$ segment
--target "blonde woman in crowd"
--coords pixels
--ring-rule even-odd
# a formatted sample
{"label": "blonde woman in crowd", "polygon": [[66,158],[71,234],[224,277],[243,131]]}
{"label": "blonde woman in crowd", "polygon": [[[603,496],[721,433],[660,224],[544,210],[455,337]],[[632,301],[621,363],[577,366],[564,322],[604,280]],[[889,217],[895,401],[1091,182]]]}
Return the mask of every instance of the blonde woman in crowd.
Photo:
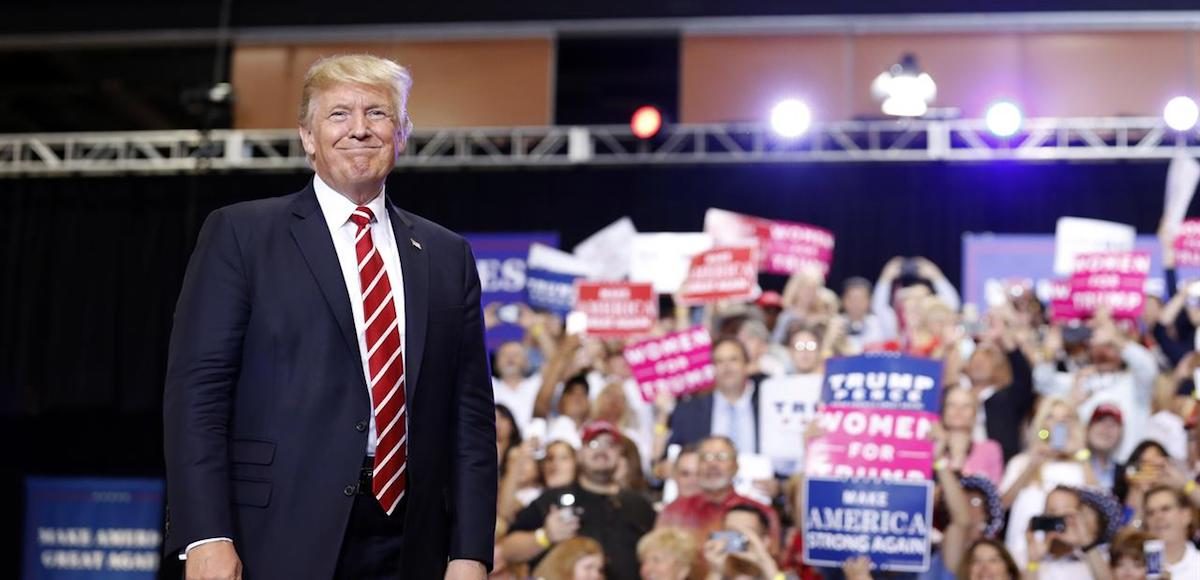
{"label": "blonde woman in crowd", "polygon": [[650,532],[639,541],[637,548],[638,557],[641,563],[640,574],[643,580],[694,580],[693,567],[699,556],[698,549],[691,533],[675,527],[663,527]]}

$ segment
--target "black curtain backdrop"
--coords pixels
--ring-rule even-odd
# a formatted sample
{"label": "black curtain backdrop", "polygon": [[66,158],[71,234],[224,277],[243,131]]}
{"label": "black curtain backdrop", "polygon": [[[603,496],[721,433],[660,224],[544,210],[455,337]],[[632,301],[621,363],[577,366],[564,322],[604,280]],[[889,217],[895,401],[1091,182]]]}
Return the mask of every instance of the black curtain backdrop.
{"label": "black curtain backdrop", "polygon": [[[21,477],[26,474],[161,475],[161,390],[173,306],[199,225],[212,209],[237,201],[285,194],[301,188],[309,176],[297,173],[147,177],[27,178],[0,181],[0,431],[12,452],[4,465],[0,493],[5,498],[22,498]],[[831,228],[837,237],[831,284],[853,274],[874,277],[891,255],[926,255],[939,264],[954,283],[959,282],[961,237],[964,232],[1051,233],[1060,215],[1092,217],[1134,224],[1141,233],[1153,232],[1161,212],[1166,162],[1141,163],[745,165],[396,172],[387,191],[397,204],[461,232],[557,230],[566,249],[620,216],[629,215],[640,231],[699,231],[708,206]],[[0,562],[19,561],[20,517],[0,528]],[[22,513],[21,499],[4,513]],[[783,279],[770,279],[767,284],[779,288]],[[17,576],[16,566],[0,575]]]}

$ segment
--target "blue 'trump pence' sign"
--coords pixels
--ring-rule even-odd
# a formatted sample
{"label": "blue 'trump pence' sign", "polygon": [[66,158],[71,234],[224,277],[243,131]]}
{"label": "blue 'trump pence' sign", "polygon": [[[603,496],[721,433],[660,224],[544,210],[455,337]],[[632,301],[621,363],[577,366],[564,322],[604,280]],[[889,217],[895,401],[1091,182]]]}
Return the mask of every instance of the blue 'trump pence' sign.
{"label": "blue 'trump pence' sign", "polygon": [[866,554],[877,568],[885,570],[919,572],[929,569],[933,483],[928,481],[911,482],[866,480],[846,480],[811,477],[806,480],[804,515],[804,563],[816,566],[840,567],[846,560]]}
{"label": "blue 'trump pence' sign", "polygon": [[26,517],[24,529],[23,580],[76,579],[101,580],[154,580],[161,557],[161,524],[163,520],[164,483],[160,479],[62,478],[32,477],[26,480]]}
{"label": "blue 'trump pence' sign", "polygon": [[942,362],[936,360],[888,354],[869,354],[861,356],[831,359],[827,364],[822,391],[822,401],[827,404],[940,413]]}

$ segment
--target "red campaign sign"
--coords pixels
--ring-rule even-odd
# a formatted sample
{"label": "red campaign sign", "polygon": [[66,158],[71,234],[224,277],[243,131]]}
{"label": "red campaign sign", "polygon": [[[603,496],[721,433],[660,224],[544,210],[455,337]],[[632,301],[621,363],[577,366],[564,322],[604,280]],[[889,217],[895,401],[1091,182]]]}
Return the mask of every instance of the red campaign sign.
{"label": "red campaign sign", "polygon": [[578,281],[576,285],[576,301],[575,310],[586,314],[586,334],[590,336],[609,338],[625,337],[647,333],[653,329],[658,319],[658,306],[657,297],[650,283],[600,282]]}
{"label": "red campaign sign", "polygon": [[767,219],[711,208],[706,213],[705,232],[713,236],[717,245],[734,245],[748,241],[756,241],[759,252],[761,272],[789,275],[802,268],[811,267],[823,276],[827,274],[832,260],[834,236],[829,230],[802,223]]}
{"label": "red campaign sign", "polygon": [[1070,282],[1069,309],[1073,309],[1072,316],[1078,318],[1090,316],[1098,308],[1107,307],[1116,319],[1135,319],[1139,317],[1143,308],[1145,283],[1149,272],[1151,259],[1148,252],[1103,252],[1083,254],[1076,257],[1074,273]]}
{"label": "red campaign sign", "polygon": [[805,474],[814,477],[839,477],[872,478],[891,480],[928,479],[932,476],[933,446],[928,433],[940,418],[933,412],[869,408],[841,405],[826,405],[816,419],[827,433],[811,440],[806,453]]}
{"label": "red campaign sign", "polygon": [[708,331],[702,326],[696,326],[684,331],[672,333],[661,337],[642,341],[626,346],[624,356],[639,387],[643,399],[647,402],[653,402],[659,393],[666,391],[677,397],[707,389],[714,384],[715,372],[711,356],[712,341]]}
{"label": "red campaign sign", "polygon": [[757,268],[755,262],[755,251],[753,247],[737,247],[733,248],[718,248],[704,252],[693,257],[687,277],[681,288],[681,294],[684,302],[688,304],[703,304],[726,300],[744,301],[753,298],[757,288]]}
{"label": "red campaign sign", "polygon": [[1190,219],[1183,222],[1174,241],[1175,259],[1177,266],[1200,266],[1200,219]]}

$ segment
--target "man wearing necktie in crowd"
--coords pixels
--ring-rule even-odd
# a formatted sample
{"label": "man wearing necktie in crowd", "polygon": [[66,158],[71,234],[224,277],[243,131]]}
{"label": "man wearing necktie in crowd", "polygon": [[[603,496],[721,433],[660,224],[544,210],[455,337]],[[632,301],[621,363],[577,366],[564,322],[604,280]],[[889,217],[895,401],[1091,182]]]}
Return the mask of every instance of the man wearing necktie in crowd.
{"label": "man wearing necktie in crowd", "polygon": [[300,137],[316,176],[304,189],[291,195],[236,204],[214,211],[205,222],[189,264],[176,311],[163,401],[168,498],[167,554],[186,560],[186,578],[425,578],[484,579],[492,563],[497,480],[493,399],[483,339],[479,281],[472,252],[463,237],[392,205],[385,194],[385,182],[412,129],[406,106],[411,80],[407,70],[391,61],[361,54],[321,59],[306,74],[300,108]]}

